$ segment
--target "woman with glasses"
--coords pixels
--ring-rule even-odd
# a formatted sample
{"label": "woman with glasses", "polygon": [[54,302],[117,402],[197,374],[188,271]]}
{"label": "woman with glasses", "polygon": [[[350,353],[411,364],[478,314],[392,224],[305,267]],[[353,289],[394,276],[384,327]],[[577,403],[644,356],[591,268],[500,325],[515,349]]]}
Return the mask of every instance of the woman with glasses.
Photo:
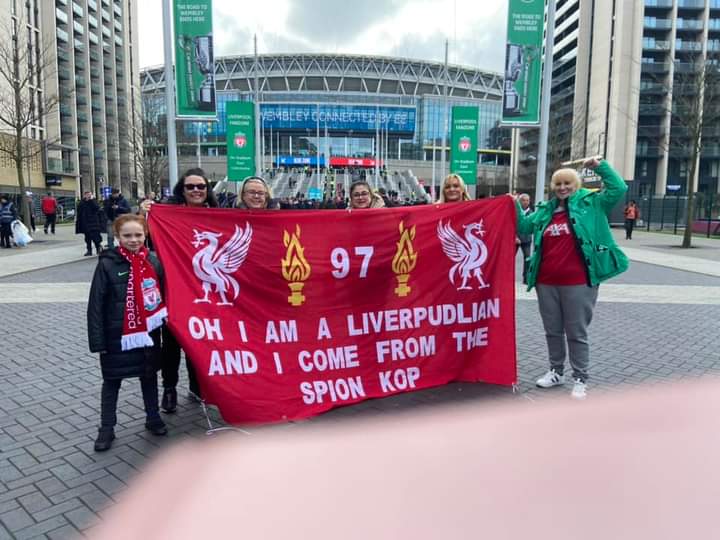
{"label": "woman with glasses", "polygon": [[240,194],[235,203],[236,208],[247,209],[267,209],[271,199],[271,195],[270,190],[265,180],[257,176],[252,176],[245,179],[242,185]]}
{"label": "woman with glasses", "polygon": [[385,207],[385,203],[380,195],[374,192],[366,181],[360,180],[352,183],[350,187],[350,209],[382,208]]}
{"label": "woman with glasses", "polygon": [[438,201],[440,203],[446,203],[467,201],[471,199],[468,193],[467,188],[462,178],[457,174],[451,172],[444,180]]}

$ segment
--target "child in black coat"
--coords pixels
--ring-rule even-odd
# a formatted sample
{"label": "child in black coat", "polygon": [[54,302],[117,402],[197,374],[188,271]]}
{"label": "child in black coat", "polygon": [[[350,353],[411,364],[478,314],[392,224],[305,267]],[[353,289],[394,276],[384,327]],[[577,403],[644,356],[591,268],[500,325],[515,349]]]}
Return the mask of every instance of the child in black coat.
{"label": "child in black coat", "polygon": [[87,318],[89,347],[91,352],[99,352],[103,379],[101,398],[101,424],[94,448],[98,452],[110,449],[115,436],[116,412],[119,390],[123,379],[137,376],[140,380],[146,415],[145,427],[153,434],[161,436],[168,433],[159,413],[157,378],[160,356],[160,327],[166,317],[166,310],[161,296],[163,272],[159,262],[144,246],[147,229],[144,217],[126,213],[115,220],[112,227],[120,246],[101,252],[92,282],[88,303]]}

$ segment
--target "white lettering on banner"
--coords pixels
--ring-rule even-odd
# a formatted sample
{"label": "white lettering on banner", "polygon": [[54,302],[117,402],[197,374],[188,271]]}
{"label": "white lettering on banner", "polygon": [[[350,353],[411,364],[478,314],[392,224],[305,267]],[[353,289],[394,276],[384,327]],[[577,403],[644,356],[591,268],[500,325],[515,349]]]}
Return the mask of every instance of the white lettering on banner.
{"label": "white lettering on banner", "polygon": [[384,363],[386,355],[390,354],[392,361],[411,359],[419,357],[425,357],[434,355],[436,351],[434,334],[427,336],[422,336],[418,339],[411,337],[404,340],[399,339],[385,340],[376,342],[376,351],[378,363]]}
{"label": "white lettering on banner", "polygon": [[304,350],[298,353],[298,362],[302,370],[306,372],[310,372],[314,370],[319,371],[333,370],[358,367],[359,366],[357,345],[351,345],[349,346],[339,347],[324,349],[319,349],[312,352]]}
{"label": "white lettering on banner", "polygon": [[385,371],[378,374],[382,392],[387,393],[400,391],[416,387],[415,382],[420,378],[420,369],[417,367],[410,367],[405,369],[401,368]]}
{"label": "white lettering on banner", "polygon": [[268,321],[266,328],[266,334],[265,343],[280,343],[297,342],[298,338],[297,325],[295,320],[285,321],[281,320],[279,323],[279,333],[275,321]]}
{"label": "white lettering on banner", "polygon": [[311,382],[301,382],[300,389],[303,395],[303,402],[308,405],[323,403],[326,396],[329,396],[329,401],[333,402],[358,399],[360,397],[366,397],[361,377],[357,376],[343,379],[318,380]]}
{"label": "white lettering on banner", "polygon": [[283,370],[281,361],[279,353],[275,352],[273,352],[273,358],[275,363],[276,371],[278,374],[282,374]]}
{"label": "white lettering on banner", "polygon": [[494,298],[479,302],[474,302],[467,306],[463,304],[446,304],[424,307],[406,308],[362,313],[357,321],[354,315],[347,315],[348,336],[356,336],[421,328],[423,323],[433,326],[446,326],[456,324],[469,324],[487,319],[500,317],[500,303],[499,298]]}
{"label": "white lettering on banner", "polygon": [[212,351],[208,376],[219,375],[248,374],[256,373],[258,369],[258,363],[254,354],[249,351],[244,351],[237,350],[233,351],[223,351],[224,363],[221,358],[221,351]]}
{"label": "white lettering on banner", "polygon": [[224,341],[224,338],[221,329],[220,319],[201,319],[192,315],[188,321],[188,329],[193,339],[199,340],[203,339],[220,341]]}
{"label": "white lettering on banner", "polygon": [[328,326],[327,321],[325,317],[321,317],[319,321],[318,328],[318,333],[317,340],[328,339],[332,338],[332,336]]}
{"label": "white lettering on banner", "polygon": [[464,332],[453,332],[452,336],[456,341],[456,351],[459,352],[467,351],[479,347],[483,347],[488,345],[488,327],[481,327],[472,331]]}
{"label": "white lettering on banner", "polygon": [[244,323],[243,321],[238,321],[238,328],[240,335],[241,341],[246,342],[248,341],[247,335]]}

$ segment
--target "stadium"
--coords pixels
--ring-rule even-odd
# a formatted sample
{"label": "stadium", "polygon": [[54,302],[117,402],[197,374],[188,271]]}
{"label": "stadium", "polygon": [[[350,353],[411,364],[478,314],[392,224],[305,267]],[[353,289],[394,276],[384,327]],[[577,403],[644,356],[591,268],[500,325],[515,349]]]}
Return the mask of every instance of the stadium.
{"label": "stadium", "polygon": [[[215,182],[226,176],[226,102],[238,100],[253,100],[256,81],[259,94],[261,126],[258,139],[263,157],[263,169],[310,169],[308,181],[293,188],[294,192],[307,190],[321,182],[318,172],[328,167],[345,175],[338,182],[349,180],[350,172],[365,169],[369,178],[375,179],[376,165],[387,173],[379,177],[378,184],[412,198],[428,192],[434,180],[439,184],[443,175],[441,168],[444,151],[446,174],[449,162],[449,111],[454,104],[478,106],[478,195],[489,195],[507,191],[509,183],[510,131],[500,127],[503,84],[501,74],[465,66],[449,65],[446,78],[444,64],[417,60],[372,56],[323,54],[272,55],[219,57],[215,59],[217,122],[178,121],[179,170],[200,164]],[[156,67],[141,71],[146,156],[156,156],[164,152],[164,68]],[[168,183],[146,165],[144,170],[147,187],[154,189]],[[282,175],[272,175],[275,196],[291,196]],[[445,94],[447,98],[448,122],[443,117]],[[443,149],[443,129],[448,131]]]}

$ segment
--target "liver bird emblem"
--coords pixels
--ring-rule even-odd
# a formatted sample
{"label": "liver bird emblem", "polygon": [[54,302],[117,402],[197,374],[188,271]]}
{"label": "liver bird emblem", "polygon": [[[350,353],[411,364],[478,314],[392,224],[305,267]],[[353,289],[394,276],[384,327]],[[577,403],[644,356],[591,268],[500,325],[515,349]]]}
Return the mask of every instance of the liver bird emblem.
{"label": "liver bird emblem", "polygon": [[195,274],[202,282],[204,297],[195,299],[194,303],[211,303],[209,297],[212,290],[220,296],[220,302],[216,302],[216,305],[232,305],[233,302],[228,300],[227,296],[230,291],[233,295],[232,300],[236,299],[239,293],[239,284],[232,274],[236,272],[244,261],[248,253],[252,238],[252,228],[247,222],[244,230],[235,224],[235,234],[223,245],[218,247],[219,239],[223,237],[221,233],[194,230],[194,239],[192,243],[195,248],[202,248],[194,256],[192,261]]}
{"label": "liver bird emblem", "polygon": [[453,230],[449,223],[445,224],[440,221],[437,228],[437,233],[444,252],[455,264],[450,268],[449,275],[450,282],[455,286],[455,277],[456,273],[463,280],[458,290],[473,289],[468,284],[468,280],[473,276],[477,281],[480,289],[490,286],[484,280],[482,274],[482,265],[486,262],[488,255],[487,247],[481,238],[485,233],[483,226],[483,221],[468,224],[464,226],[464,239]]}

